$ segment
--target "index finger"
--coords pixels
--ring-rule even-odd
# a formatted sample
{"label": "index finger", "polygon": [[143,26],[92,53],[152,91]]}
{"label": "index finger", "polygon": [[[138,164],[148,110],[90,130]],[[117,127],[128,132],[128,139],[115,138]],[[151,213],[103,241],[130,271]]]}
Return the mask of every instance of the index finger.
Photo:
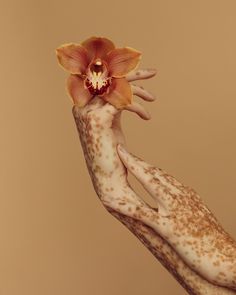
{"label": "index finger", "polygon": [[156,69],[140,69],[138,70],[134,70],[126,75],[127,82],[128,80],[129,82],[138,80],[147,79],[152,77],[156,75],[157,71]]}

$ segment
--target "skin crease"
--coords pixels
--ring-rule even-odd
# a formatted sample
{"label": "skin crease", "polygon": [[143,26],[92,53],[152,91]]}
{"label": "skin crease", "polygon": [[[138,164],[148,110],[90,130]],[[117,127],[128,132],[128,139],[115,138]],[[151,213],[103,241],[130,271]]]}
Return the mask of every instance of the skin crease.
{"label": "skin crease", "polygon": [[[222,227],[195,191],[181,183],[163,170],[147,163],[126,151],[122,146],[126,145],[120,122],[122,111],[107,103],[98,97],[94,97],[84,108],[73,107],[73,115],[75,120],[88,169],[95,191],[106,209],[134,233],[155,256],[172,274],[190,294],[236,294],[236,243]],[[156,202],[158,209],[150,207],[133,190],[127,181],[128,170],[134,175],[151,195]],[[155,75],[154,71],[142,70],[136,70],[126,76],[127,81],[132,81],[149,78]],[[135,102],[125,108],[136,113],[143,119],[150,119],[149,115],[141,105]],[[133,93],[148,101],[153,101],[154,97],[141,87],[132,85]]]}

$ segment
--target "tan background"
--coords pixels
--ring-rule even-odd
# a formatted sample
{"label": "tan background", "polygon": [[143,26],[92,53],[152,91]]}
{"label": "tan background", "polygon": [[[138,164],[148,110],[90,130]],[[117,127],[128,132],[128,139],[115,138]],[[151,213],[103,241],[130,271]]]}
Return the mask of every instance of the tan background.
{"label": "tan background", "polygon": [[[0,295],[126,295],[185,294],[185,292],[134,236],[104,210],[94,192],[86,169],[80,144],[71,113],[71,103],[65,92],[65,74],[57,64],[53,49],[65,42],[79,42],[93,35],[110,37],[118,46],[131,46],[143,52],[141,67],[157,67],[159,74],[154,79],[138,83],[158,95],[158,101],[145,105],[151,112],[152,120],[146,123],[133,114],[124,113],[123,124],[130,151],[163,168],[185,183],[196,189],[227,230],[236,237],[236,222],[235,218],[236,192],[235,170],[236,128],[236,0],[218,1],[214,0],[108,1],[82,1],[78,0],[56,1],[49,0],[37,1],[1,1],[0,10],[1,45],[0,50],[0,95],[1,99],[0,114],[0,180]],[[132,180],[139,192],[141,187]]]}

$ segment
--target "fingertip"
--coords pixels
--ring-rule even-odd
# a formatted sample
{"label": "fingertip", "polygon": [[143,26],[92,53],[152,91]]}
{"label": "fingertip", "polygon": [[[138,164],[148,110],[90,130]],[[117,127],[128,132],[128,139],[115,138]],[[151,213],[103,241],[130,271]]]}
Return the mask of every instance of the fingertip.
{"label": "fingertip", "polygon": [[145,117],[142,119],[146,120],[150,120],[151,118],[151,116],[149,112],[147,112]]}
{"label": "fingertip", "polygon": [[123,145],[119,143],[117,146],[118,153],[119,152],[122,154],[126,153],[126,151]]}
{"label": "fingertip", "polygon": [[139,117],[145,120],[147,120],[151,119],[151,115],[150,114],[141,104],[134,102],[132,102],[132,103],[126,106],[125,109],[132,112],[136,113]]}
{"label": "fingertip", "polygon": [[151,115],[147,110],[143,109],[142,111],[138,112],[136,112],[138,116],[144,120],[148,121],[149,120],[151,119]]}
{"label": "fingertip", "polygon": [[129,164],[130,158],[131,155],[129,153],[122,144],[119,143],[117,146],[117,151],[120,158],[125,167],[128,168]]}
{"label": "fingertip", "polygon": [[155,76],[157,73],[157,69],[154,68],[150,68],[146,70],[150,73],[151,77]]}
{"label": "fingertip", "polygon": [[150,93],[150,101],[149,99],[150,102],[155,101],[158,99],[157,95],[156,95],[152,93]]}

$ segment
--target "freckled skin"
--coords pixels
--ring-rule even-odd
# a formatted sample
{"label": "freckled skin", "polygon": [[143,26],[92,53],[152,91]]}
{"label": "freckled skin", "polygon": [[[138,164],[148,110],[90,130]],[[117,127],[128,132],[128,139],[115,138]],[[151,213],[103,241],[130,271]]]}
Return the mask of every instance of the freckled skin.
{"label": "freckled skin", "polygon": [[[172,274],[190,294],[236,294],[236,245],[234,240],[226,233],[213,215],[205,205],[195,191],[182,184],[173,177],[162,170],[146,163],[140,159],[124,151],[119,150],[117,154],[117,143],[126,144],[121,130],[120,121],[121,112],[96,96],[88,105],[81,109],[74,105],[73,112],[88,169],[95,191],[106,209],[132,231],[156,257]],[[127,180],[127,169],[136,176],[156,201],[158,208],[152,208],[141,199],[132,189]]]}
{"label": "freckled skin", "polygon": [[166,222],[162,222],[163,229],[153,223],[152,228],[168,238],[168,241],[190,267],[210,281],[214,283],[236,289],[236,284],[234,271],[236,268],[236,243],[224,230],[216,219],[194,190],[182,184],[173,177],[162,170],[148,164],[136,157],[125,152],[124,156],[121,156],[124,161],[126,167],[130,167],[130,171],[141,181],[145,188],[159,204],[159,216]]}

